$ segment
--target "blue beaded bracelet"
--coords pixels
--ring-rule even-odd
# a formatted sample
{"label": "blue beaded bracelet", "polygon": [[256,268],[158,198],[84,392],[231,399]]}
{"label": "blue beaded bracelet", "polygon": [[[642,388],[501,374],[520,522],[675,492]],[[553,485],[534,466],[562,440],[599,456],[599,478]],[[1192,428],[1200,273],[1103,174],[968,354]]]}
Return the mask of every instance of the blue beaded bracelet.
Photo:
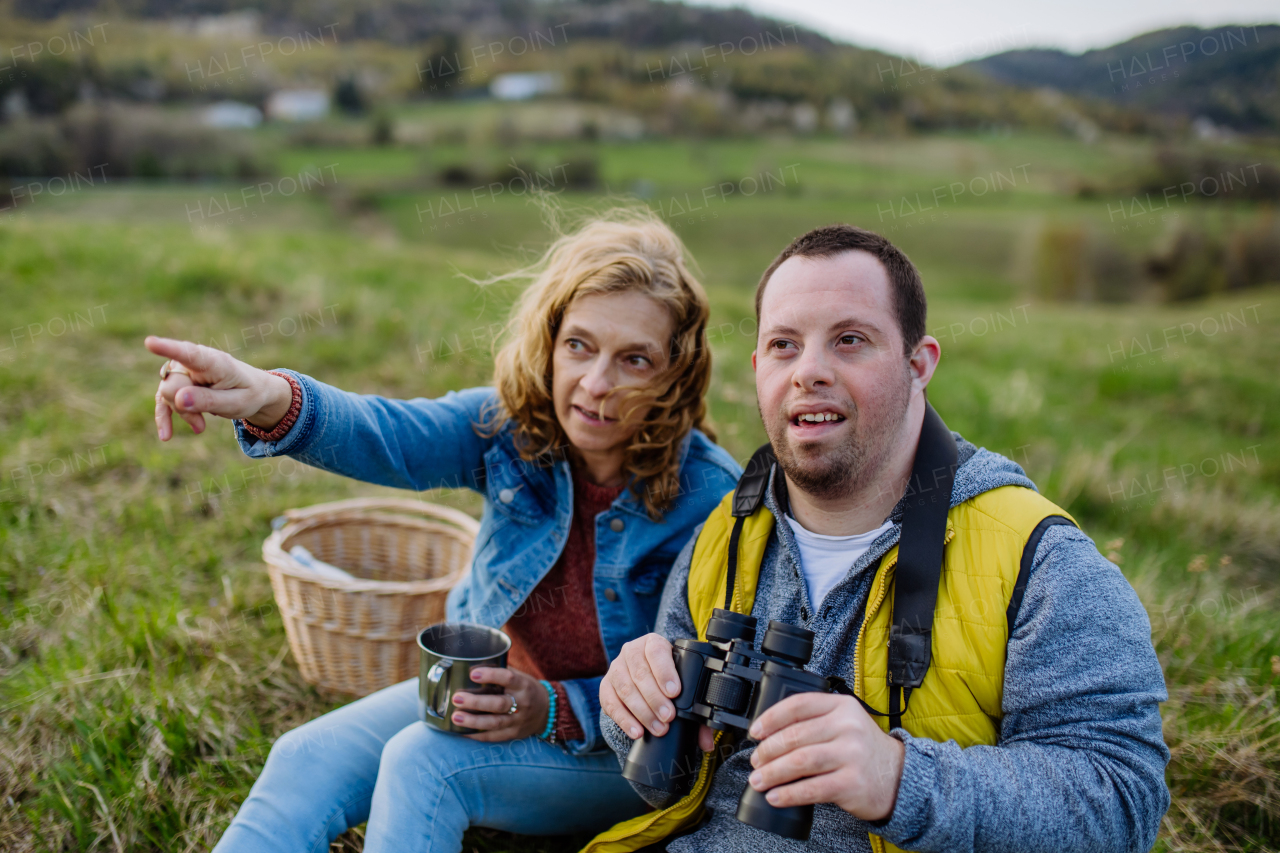
{"label": "blue beaded bracelet", "polygon": [[556,717],[556,709],[557,699],[554,687],[547,680],[540,680],[540,682],[548,692],[549,704],[547,723],[546,727],[539,737],[551,743],[555,743],[554,732]]}

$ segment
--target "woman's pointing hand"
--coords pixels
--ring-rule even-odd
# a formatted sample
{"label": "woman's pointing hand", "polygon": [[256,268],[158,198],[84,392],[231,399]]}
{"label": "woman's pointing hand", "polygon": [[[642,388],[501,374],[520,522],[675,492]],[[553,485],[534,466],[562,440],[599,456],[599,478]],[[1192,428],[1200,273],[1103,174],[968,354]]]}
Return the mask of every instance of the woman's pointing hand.
{"label": "woman's pointing hand", "polygon": [[188,423],[197,435],[206,429],[203,412],[229,419],[242,418],[255,425],[270,430],[287,414],[292,397],[292,388],[285,379],[245,363],[218,349],[194,343],[151,335],[145,338],[144,345],[153,353],[170,359],[175,367],[182,366],[191,374],[172,372],[160,382],[156,395],[155,418],[160,439],[167,442],[173,435],[171,415],[175,412]]}

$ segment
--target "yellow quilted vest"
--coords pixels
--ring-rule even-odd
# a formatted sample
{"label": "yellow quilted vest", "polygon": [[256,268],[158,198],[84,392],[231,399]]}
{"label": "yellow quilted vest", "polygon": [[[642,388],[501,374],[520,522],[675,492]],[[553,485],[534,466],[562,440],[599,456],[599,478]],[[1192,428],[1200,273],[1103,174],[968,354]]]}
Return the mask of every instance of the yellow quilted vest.
{"label": "yellow quilted vest", "polygon": [[[932,660],[922,685],[912,691],[901,725],[914,736],[940,741],[955,740],[961,747],[996,744],[1001,720],[1003,674],[1008,636],[1006,613],[1018,575],[1024,546],[1039,523],[1048,516],[1072,516],[1030,488],[1004,485],[963,502],[948,511],[943,562],[932,632]],[[880,559],[857,640],[851,688],[874,709],[888,709],[887,658],[898,548],[897,544]],[[697,823],[717,764],[714,752],[704,754],[700,772],[690,793],[669,807],[618,824],[594,838],[582,853],[630,853]],[[729,535],[733,525],[731,491],[710,515],[695,545],[688,581],[690,611],[702,641],[714,608],[724,603]],[[761,562],[775,522],[772,513],[762,505],[745,523],[739,542],[739,556],[732,610],[751,613]],[[899,850],[873,834],[869,842],[876,853]],[[887,717],[872,717],[888,732]]]}

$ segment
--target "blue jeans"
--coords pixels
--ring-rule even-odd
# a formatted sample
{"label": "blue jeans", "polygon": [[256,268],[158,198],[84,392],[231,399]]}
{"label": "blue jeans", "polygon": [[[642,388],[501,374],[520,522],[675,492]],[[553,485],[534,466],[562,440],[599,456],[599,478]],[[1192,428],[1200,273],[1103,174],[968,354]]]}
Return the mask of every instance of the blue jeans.
{"label": "blue jeans", "polygon": [[374,693],[287,732],[274,743],[264,769],[214,851],[224,853],[327,853],[329,842],[350,827],[367,821],[364,850],[368,853],[458,853],[464,832],[471,824],[534,836],[600,831],[649,809],[621,775],[618,761],[611,751],[575,756],[536,737],[488,744],[460,735],[439,732],[418,720],[416,677]]}

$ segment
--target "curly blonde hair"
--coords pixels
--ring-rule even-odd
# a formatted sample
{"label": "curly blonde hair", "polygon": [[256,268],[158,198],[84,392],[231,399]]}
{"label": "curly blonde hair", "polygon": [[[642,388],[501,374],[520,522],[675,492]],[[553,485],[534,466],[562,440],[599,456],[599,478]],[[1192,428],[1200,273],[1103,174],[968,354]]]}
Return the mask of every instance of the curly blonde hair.
{"label": "curly blonde hair", "polygon": [[577,231],[561,235],[533,265],[485,281],[531,280],[513,307],[503,335],[508,339],[495,354],[494,379],[498,399],[476,427],[492,436],[509,421],[514,422],[515,444],[523,460],[549,466],[569,443],[556,415],[552,393],[552,348],[566,312],[574,301],[586,295],[632,292],[644,294],[667,307],[674,323],[667,367],[644,388],[616,388],[609,393],[624,392],[623,421],[640,415],[641,424],[624,451],[623,471],[631,476],[629,486],[656,521],[679,494],[679,443],[693,427],[715,440],[704,399],[711,380],[711,356],[705,332],[710,311],[706,291],[685,265],[685,247],[671,228],[646,209],[617,208],[592,216]]}

